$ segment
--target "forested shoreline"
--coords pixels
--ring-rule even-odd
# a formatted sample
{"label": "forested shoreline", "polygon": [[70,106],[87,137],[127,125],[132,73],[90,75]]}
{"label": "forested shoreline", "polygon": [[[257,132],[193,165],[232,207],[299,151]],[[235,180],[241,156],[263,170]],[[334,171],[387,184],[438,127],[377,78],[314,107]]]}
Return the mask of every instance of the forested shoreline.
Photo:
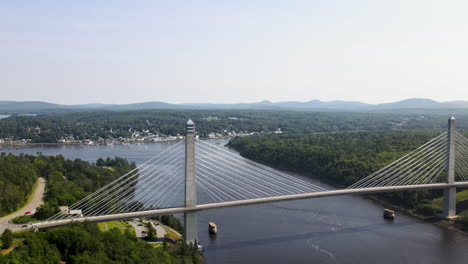
{"label": "forested shoreline", "polygon": [[[241,156],[278,168],[301,173],[310,177],[316,178],[333,185],[348,186],[367,176],[399,158],[440,134],[440,131],[428,130],[410,131],[357,132],[329,133],[317,135],[266,135],[247,137],[238,137],[231,140],[227,145],[240,152]],[[428,190],[424,191],[387,193],[381,195],[393,202],[406,208],[424,210],[429,214],[437,213],[438,208],[432,208],[431,200],[442,195],[442,190]]]}
{"label": "forested shoreline", "polygon": [[[0,119],[0,141],[11,142],[25,140],[35,143],[56,143],[60,140],[68,139],[73,140],[92,140],[116,138],[132,138],[136,133],[141,136],[146,135],[183,135],[186,121],[191,118],[197,126],[197,133],[202,137],[206,137],[211,133],[226,135],[233,132],[238,133],[273,133],[278,129],[287,134],[303,134],[348,131],[377,131],[423,129],[445,129],[448,116],[444,115],[430,114],[381,113],[335,112],[287,111],[264,110],[137,110],[133,111],[121,111],[117,112],[109,111],[70,113],[58,113],[34,116],[13,116],[8,118]],[[456,123],[458,127],[468,128],[468,123],[461,121],[465,119],[460,115],[461,122]]]}
{"label": "forested shoreline", "polygon": [[[177,241],[173,244],[164,243],[162,247],[156,247],[136,238],[134,230],[127,229],[123,232],[116,228],[104,232],[99,229],[97,224],[85,222],[80,224],[76,223],[43,232],[20,232],[13,234],[7,229],[0,237],[0,248],[17,247],[3,257],[0,253],[0,264],[35,263],[59,263],[63,261],[67,263],[134,263],[175,264],[204,263],[195,245],[189,245],[182,239]],[[94,164],[79,159],[71,160],[66,159],[62,156],[24,155],[16,155],[2,153],[0,157],[0,204],[3,215],[15,210],[24,203],[32,190],[32,186],[38,177],[44,177],[46,181],[46,194],[44,203],[39,207],[34,215],[25,215],[12,220],[17,223],[27,223],[37,220],[44,220],[59,212],[59,206],[70,205],[74,203],[119,177],[136,168],[135,164],[119,157],[103,159],[99,158]],[[162,223],[172,227],[178,231],[183,233],[183,225],[174,217],[170,215],[159,217]]]}
{"label": "forested shoreline", "polygon": [[[96,163],[90,163],[79,159],[71,160],[67,160],[63,156],[23,155],[16,156],[12,154],[1,153],[0,158],[0,179],[0,215],[7,214],[16,210],[22,206],[26,201],[32,190],[32,187],[39,176],[46,179],[46,194],[44,204],[39,207],[34,217],[38,219],[46,219],[59,211],[58,206],[66,205],[70,205],[129,171],[135,168],[136,165],[122,158],[116,157],[117,158],[98,159]],[[25,216],[22,222],[28,222],[31,216]]]}

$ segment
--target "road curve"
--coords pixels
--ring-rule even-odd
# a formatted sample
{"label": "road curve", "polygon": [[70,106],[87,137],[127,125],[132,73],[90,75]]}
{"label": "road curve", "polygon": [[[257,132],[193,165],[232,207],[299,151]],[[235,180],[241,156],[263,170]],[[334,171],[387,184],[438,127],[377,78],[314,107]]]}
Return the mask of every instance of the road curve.
{"label": "road curve", "polygon": [[35,213],[36,209],[43,203],[46,182],[44,178],[41,177],[37,179],[36,186],[37,184],[33,197],[29,203],[24,206],[17,211],[9,215],[0,218],[0,235],[7,228],[11,229],[12,231],[16,231],[20,230],[22,225],[20,225],[9,223],[9,221],[19,216],[23,215],[27,212]]}

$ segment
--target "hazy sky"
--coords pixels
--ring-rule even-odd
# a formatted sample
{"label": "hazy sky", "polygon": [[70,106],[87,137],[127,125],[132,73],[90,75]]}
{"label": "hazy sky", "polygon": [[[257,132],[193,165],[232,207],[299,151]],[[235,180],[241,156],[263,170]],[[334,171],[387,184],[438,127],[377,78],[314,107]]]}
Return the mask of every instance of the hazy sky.
{"label": "hazy sky", "polygon": [[392,0],[321,0],[295,1],[291,0],[183,1],[116,1],[85,1],[12,1],[0,0],[0,100],[39,100],[68,104],[97,102],[108,103],[123,103],[149,101],[182,102],[251,102],[263,100],[280,101],[293,100],[304,101],[313,99],[330,100],[357,100],[372,103],[386,102],[415,97],[431,98],[439,101],[468,100],[468,1]]}

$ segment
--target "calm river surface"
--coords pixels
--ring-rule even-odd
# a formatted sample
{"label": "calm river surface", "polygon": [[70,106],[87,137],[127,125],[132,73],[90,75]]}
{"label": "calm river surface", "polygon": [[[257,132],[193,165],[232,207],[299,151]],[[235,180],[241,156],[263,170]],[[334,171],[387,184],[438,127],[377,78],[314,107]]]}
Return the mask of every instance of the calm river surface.
{"label": "calm river surface", "polygon": [[[358,196],[338,196],[305,200],[284,202],[204,211],[199,212],[199,239],[205,250],[204,254],[208,264],[259,263],[271,264],[290,263],[358,263],[362,264],[373,263],[468,263],[468,237],[398,213],[394,223],[382,219],[382,206],[375,202]],[[73,146],[37,147],[7,150],[5,146],[1,151],[6,152],[35,154],[40,151],[45,155],[60,155],[72,159],[78,158],[94,162],[100,157],[123,157],[140,164],[169,147],[172,143],[154,143],[156,144],[101,146]],[[211,220],[217,223],[219,232],[215,239],[210,238],[206,227]],[[208,140],[213,143],[223,146],[227,140]],[[332,189],[330,186],[305,178],[311,182]]]}

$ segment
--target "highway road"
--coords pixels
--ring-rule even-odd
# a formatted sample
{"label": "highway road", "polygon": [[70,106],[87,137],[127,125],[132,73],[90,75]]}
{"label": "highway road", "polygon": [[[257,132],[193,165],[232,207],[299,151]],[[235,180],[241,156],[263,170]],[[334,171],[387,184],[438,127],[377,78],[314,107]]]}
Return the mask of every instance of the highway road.
{"label": "highway road", "polygon": [[22,225],[18,225],[10,223],[9,221],[19,216],[25,215],[25,213],[29,211],[32,214],[34,214],[36,210],[43,202],[45,190],[46,183],[45,179],[41,177],[36,181],[37,187],[30,202],[17,211],[9,215],[0,218],[0,235],[7,227],[13,231],[17,231],[22,229]]}

